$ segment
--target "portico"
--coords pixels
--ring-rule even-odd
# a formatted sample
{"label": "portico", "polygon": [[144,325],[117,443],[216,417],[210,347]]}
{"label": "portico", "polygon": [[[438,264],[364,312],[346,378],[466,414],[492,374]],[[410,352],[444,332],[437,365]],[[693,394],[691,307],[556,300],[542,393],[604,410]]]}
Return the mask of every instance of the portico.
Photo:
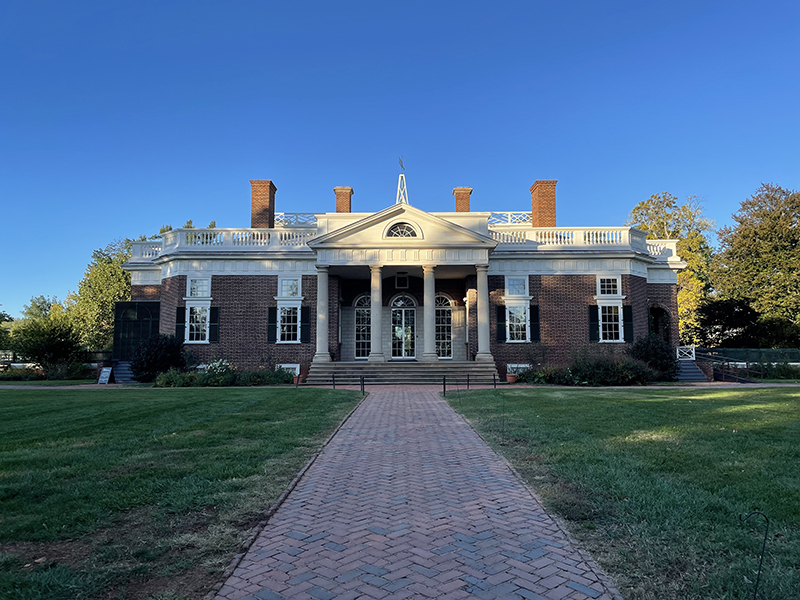
{"label": "portico", "polygon": [[[360,218],[348,212],[347,217],[332,215],[330,221],[349,218],[349,224],[320,223],[320,230],[329,232],[309,241],[308,246],[316,253],[318,286],[317,303],[317,321],[325,334],[318,336],[314,363],[330,362],[328,331],[329,311],[328,276],[333,274],[348,282],[348,290],[362,291],[353,298],[341,298],[342,305],[339,341],[343,344],[342,359],[363,360],[373,363],[407,360],[434,362],[455,358],[468,359],[468,350],[459,346],[467,343],[468,331],[464,300],[466,296],[465,280],[472,275],[477,281],[477,361],[492,361],[489,338],[489,302],[487,278],[489,252],[498,244],[491,237],[413,207],[406,203],[399,203],[380,212]],[[368,352],[364,357],[366,348],[366,321],[370,321]],[[437,290],[437,280],[442,286],[446,280],[449,294]],[[481,213],[470,213],[470,219],[480,223]],[[369,287],[365,291],[362,286],[368,279]]]}

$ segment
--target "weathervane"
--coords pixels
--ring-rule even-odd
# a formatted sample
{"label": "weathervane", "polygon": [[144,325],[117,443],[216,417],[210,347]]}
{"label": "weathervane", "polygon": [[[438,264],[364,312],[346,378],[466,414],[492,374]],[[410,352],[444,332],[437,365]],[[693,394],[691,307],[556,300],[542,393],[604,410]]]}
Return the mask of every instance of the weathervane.
{"label": "weathervane", "polygon": [[405,171],[402,158],[401,156],[399,159],[399,164],[402,171],[400,175],[399,174],[397,193],[396,204],[409,204],[407,191],[404,171]]}

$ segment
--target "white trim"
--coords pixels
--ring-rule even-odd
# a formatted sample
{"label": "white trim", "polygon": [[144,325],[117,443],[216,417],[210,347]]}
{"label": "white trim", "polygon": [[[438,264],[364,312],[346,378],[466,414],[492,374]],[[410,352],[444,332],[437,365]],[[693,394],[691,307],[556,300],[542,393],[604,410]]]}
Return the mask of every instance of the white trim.
{"label": "white trim", "polygon": [[[304,298],[302,294],[302,276],[296,275],[283,275],[278,277],[278,284],[277,291],[278,295],[273,298],[279,301],[302,301]],[[282,285],[284,281],[297,281],[298,294],[293,296],[284,296],[281,294],[282,290]]]}
{"label": "white trim", "polygon": [[[601,273],[596,273],[596,294],[595,298],[599,300],[600,298],[607,299],[623,299],[626,297],[622,293],[622,288],[621,275],[617,274]],[[605,294],[601,293],[601,279],[611,280],[612,279],[616,281],[617,294]]]}
{"label": "white trim", "polygon": [[[211,300],[199,300],[195,298],[186,301],[185,306],[184,343],[193,345],[210,343],[209,341],[210,325],[210,316]],[[189,337],[190,333],[191,313],[192,308],[206,308],[206,323],[204,339],[202,340],[190,340]]]}
{"label": "white trim", "polygon": [[[382,232],[381,237],[382,240],[390,240],[394,241],[403,240],[419,241],[424,239],[423,233],[422,229],[417,222],[416,222],[407,218],[405,213],[397,218],[392,219],[388,221]],[[414,237],[402,237],[388,236],[388,233],[391,228],[399,224],[405,224],[410,226],[417,235]]]}
{"label": "white trim", "polygon": [[532,366],[528,363],[524,363],[512,364],[510,363],[506,365],[507,372],[510,373],[519,374],[526,370],[530,369]]}
{"label": "white trim", "polygon": [[[530,343],[530,310],[529,299],[525,301],[519,300],[511,300],[510,303],[506,303],[505,309],[506,315],[506,343]],[[524,309],[525,315],[525,333],[526,339],[522,340],[514,340],[510,339],[510,316],[509,309],[512,308],[520,308]]]}
{"label": "white trim", "polygon": [[285,370],[294,372],[295,376],[300,374],[300,363],[283,363],[281,364],[276,364],[276,368],[280,368]]}
{"label": "white trim", "polygon": [[[293,299],[291,300],[284,300],[279,302],[277,306],[276,331],[276,344],[301,344],[301,330],[302,326],[301,319],[301,299]],[[296,324],[297,328],[297,340],[281,340],[281,308],[295,308],[297,311],[297,320]]]}
{"label": "white trim", "polygon": [[[530,301],[529,292],[529,276],[525,273],[517,274],[506,274],[504,277],[504,286],[505,294],[504,298],[518,298],[527,297]],[[524,294],[515,294],[513,295],[509,293],[508,283],[509,279],[522,279],[524,282]]]}
{"label": "white trim", "polygon": [[[624,320],[622,300],[602,299],[598,299],[597,303],[598,307],[598,311],[599,343],[624,343]],[[618,317],[619,339],[603,339],[603,323],[602,308],[605,307],[618,307]]]}

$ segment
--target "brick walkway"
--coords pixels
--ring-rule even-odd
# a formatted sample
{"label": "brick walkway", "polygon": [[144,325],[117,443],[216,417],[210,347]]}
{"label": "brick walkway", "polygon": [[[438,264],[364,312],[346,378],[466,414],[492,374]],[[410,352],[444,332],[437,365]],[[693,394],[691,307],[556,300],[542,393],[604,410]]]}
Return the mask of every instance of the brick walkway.
{"label": "brick walkway", "polygon": [[601,599],[620,598],[597,567],[573,543],[493,451],[471,429],[435,392],[401,387],[373,391],[326,448],[272,518],[216,597],[221,600],[340,599],[426,598]]}

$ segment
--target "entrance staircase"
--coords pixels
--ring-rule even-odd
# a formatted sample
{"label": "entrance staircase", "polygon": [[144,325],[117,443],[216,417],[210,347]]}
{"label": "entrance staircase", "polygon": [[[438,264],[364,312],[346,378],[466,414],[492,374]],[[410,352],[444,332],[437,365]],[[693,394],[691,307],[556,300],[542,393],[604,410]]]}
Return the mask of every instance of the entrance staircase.
{"label": "entrance staircase", "polygon": [[679,363],[679,370],[677,376],[677,380],[682,383],[707,383],[708,379],[701,369],[696,365],[695,361],[681,360]]}
{"label": "entrance staircase", "polygon": [[414,385],[427,384],[442,385],[443,377],[447,377],[447,386],[458,385],[466,387],[468,376],[470,385],[487,385],[499,380],[494,362],[451,361],[427,362],[405,361],[392,361],[383,363],[353,362],[312,363],[305,384],[330,386],[334,383],[339,384],[358,385],[362,375],[366,385]]}
{"label": "entrance staircase", "polygon": [[135,381],[130,370],[130,363],[125,361],[113,362],[113,371],[115,382],[120,383],[130,383]]}

